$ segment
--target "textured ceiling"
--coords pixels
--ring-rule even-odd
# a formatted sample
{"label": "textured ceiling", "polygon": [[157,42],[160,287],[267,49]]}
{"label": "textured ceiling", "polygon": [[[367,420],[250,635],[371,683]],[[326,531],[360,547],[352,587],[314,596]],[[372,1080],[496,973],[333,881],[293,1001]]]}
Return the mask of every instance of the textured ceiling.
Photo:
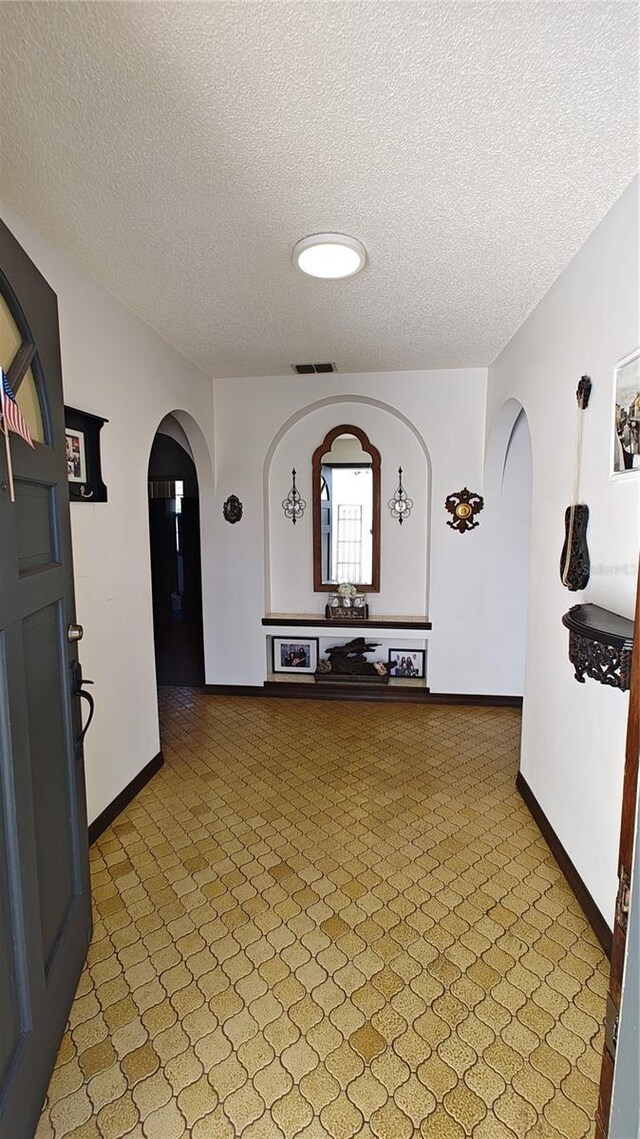
{"label": "textured ceiling", "polygon": [[[637,159],[637,6],[626,2],[386,2],[379,0],[237,3],[0,3],[2,149],[0,195],[206,372],[219,376],[282,374],[292,362],[332,360],[344,371],[480,365],[493,358],[634,176]],[[351,233],[365,243],[370,259],[363,274],[332,284],[306,278],[290,265],[291,248],[301,236],[326,229]]]}

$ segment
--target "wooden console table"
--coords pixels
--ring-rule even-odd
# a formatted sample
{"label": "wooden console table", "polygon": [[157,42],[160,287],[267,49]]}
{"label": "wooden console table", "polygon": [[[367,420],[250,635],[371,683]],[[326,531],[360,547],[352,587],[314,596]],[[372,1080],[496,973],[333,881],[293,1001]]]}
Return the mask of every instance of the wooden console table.
{"label": "wooden console table", "polygon": [[587,676],[605,685],[618,688],[625,692],[630,686],[630,672],[634,633],[634,621],[593,604],[580,604],[572,607],[562,618],[562,622],[569,631],[569,658],[574,667],[576,680],[583,684]]}

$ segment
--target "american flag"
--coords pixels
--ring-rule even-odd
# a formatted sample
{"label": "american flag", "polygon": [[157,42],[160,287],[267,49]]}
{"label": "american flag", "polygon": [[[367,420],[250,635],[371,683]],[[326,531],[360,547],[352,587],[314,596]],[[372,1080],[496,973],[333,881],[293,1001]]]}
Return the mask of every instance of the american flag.
{"label": "american flag", "polygon": [[12,389],[6,375],[2,369],[1,374],[0,397],[0,410],[4,423],[4,431],[11,430],[22,437],[30,446],[34,447],[26,422],[18,406]]}

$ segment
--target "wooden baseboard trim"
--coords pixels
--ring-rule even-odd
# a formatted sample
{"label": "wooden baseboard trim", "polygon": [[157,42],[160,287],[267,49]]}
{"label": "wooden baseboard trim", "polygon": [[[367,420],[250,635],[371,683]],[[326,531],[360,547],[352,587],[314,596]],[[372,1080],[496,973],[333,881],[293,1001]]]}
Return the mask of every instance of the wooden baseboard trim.
{"label": "wooden baseboard trim", "polygon": [[581,877],[521,772],[517,772],[516,787],[537,824],[566,880],[580,905],[607,957],[611,958],[612,940],[612,932]]}
{"label": "wooden baseboard trim", "polygon": [[89,844],[92,845],[108,827],[131,802],[162,766],[164,762],[161,750],[149,762],[119,794],[112,802],[88,827]]}
{"label": "wooden baseboard trim", "polygon": [[263,697],[266,695],[263,685],[257,686],[249,685],[205,684],[204,689],[205,694],[213,695]]}
{"label": "wooden baseboard trim", "polygon": [[213,695],[325,700],[353,700],[383,702],[455,705],[503,707],[522,707],[522,696],[453,694],[432,693],[428,689],[404,688],[399,686],[379,687],[351,685],[340,686],[327,683],[315,685],[292,682],[266,681],[263,686],[250,686],[215,684],[204,685],[205,693]]}
{"label": "wooden baseboard trim", "polygon": [[428,692],[427,702],[436,704],[470,706],[505,707],[522,708],[523,700],[522,696],[482,694],[436,693]]}
{"label": "wooden baseboard trim", "polygon": [[423,703],[429,696],[428,690],[424,689],[381,686],[377,687],[348,682],[343,685],[326,682],[310,685],[293,682],[266,681],[261,695],[275,698],[347,701],[361,701],[411,703]]}

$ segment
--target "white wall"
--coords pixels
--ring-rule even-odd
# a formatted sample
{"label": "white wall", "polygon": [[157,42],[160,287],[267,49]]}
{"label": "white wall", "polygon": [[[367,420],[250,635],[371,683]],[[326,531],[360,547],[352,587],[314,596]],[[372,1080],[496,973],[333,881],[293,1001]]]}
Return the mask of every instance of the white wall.
{"label": "white wall", "polygon": [[[348,422],[363,428],[382,454],[382,592],[370,595],[373,614],[428,615],[434,626],[429,635],[428,682],[433,692],[518,694],[517,679],[505,665],[501,646],[486,632],[501,600],[493,571],[494,552],[487,537],[494,503],[488,501],[478,530],[462,535],[446,526],[445,496],[465,486],[482,493],[483,479],[486,372],[482,369],[215,380],[215,408],[218,493],[215,514],[215,629],[207,680],[214,683],[261,685],[265,677],[265,629],[260,625],[264,611],[322,613],[326,595],[312,593],[311,456],[329,428]],[[407,491],[415,502],[413,515],[402,527],[390,517],[387,502],[396,488],[398,465],[403,466]],[[291,466],[296,466],[298,487],[308,504],[304,518],[295,527],[284,518],[281,504],[291,485]],[[229,493],[238,494],[245,508],[242,522],[232,526],[222,520],[221,504]]]}
{"label": "white wall", "polygon": [[159,750],[150,579],[147,484],[148,459],[154,435],[162,417],[176,409],[193,451],[207,509],[202,511],[203,576],[206,641],[211,642],[211,596],[207,586],[213,550],[211,533],[213,402],[210,381],[66,257],[8,209],[1,208],[1,216],[58,295],[65,403],[109,418],[101,433],[103,477],[109,491],[107,504],[71,504],[77,618],[86,631],[79,652],[85,676],[95,681],[96,714],[85,745],[89,822],[101,812]]}
{"label": "white wall", "polygon": [[[568,635],[561,623],[562,614],[572,605],[587,600],[632,618],[638,558],[638,477],[619,482],[609,480],[612,422],[612,374],[615,363],[638,346],[638,187],[636,181],[617,203],[489,369],[487,433],[507,399],[514,397],[525,407],[532,436],[534,478],[530,574],[529,628],[521,762],[522,772],[608,922],[612,920],[616,883],[616,865],[628,696],[590,680],[583,685],[576,683],[568,658]],[[584,372],[593,378],[593,395],[584,417],[584,443],[580,499],[590,507],[589,543],[593,575],[584,593],[570,593],[560,582],[558,565],[564,536],[564,513],[571,496],[577,382]]]}

